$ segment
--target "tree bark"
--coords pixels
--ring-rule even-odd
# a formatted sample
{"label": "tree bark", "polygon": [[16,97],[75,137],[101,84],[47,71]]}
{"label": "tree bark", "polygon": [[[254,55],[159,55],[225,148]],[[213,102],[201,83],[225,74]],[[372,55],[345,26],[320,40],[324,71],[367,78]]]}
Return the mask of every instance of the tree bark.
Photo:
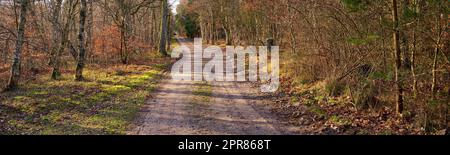
{"label": "tree bark", "polygon": [[153,21],[155,21],[155,17],[153,16],[155,16],[154,9],[152,9],[151,13],[150,11],[151,16],[150,14],[151,20],[152,22],[148,25],[152,26],[150,28],[150,43],[152,43],[152,47],[154,50],[155,44],[155,40],[154,38],[155,30],[154,26],[155,27],[153,23],[156,23]]}
{"label": "tree bark", "polygon": [[127,64],[128,62],[128,57],[127,53],[128,51],[127,42],[127,38],[126,33],[127,35],[126,21],[124,20],[120,23],[122,23],[120,27],[120,38],[121,42],[120,49],[120,54],[119,52],[120,59],[123,64]]}
{"label": "tree bark", "polygon": [[172,34],[171,29],[171,17],[172,16],[168,15],[168,19],[167,34],[166,32],[167,38],[167,46],[166,50],[169,51],[171,50],[171,41],[172,37],[170,36],[172,36],[171,32]]}
{"label": "tree bark", "polygon": [[91,57],[92,59],[93,49],[93,29],[94,15],[93,0],[90,0],[86,3],[88,3],[88,11],[87,26],[87,38],[85,46],[86,46],[86,52],[88,56],[88,61]]}
{"label": "tree bark", "polygon": [[431,91],[432,99],[434,100],[436,96],[436,92],[437,78],[437,68],[438,54],[440,49],[439,48],[439,44],[438,42],[435,48],[434,53],[434,54],[432,70],[432,80]]}
{"label": "tree bark", "polygon": [[[292,12],[292,8],[289,7],[288,9],[289,14],[291,14],[289,18],[290,18],[288,23],[289,25],[290,34],[291,44],[291,51],[292,53],[296,53],[296,45],[297,47],[296,39],[297,41],[296,34],[294,28],[294,21],[295,15],[293,11]],[[288,4],[290,7],[291,3],[290,0],[289,2],[288,0]]]}
{"label": "tree bark", "polygon": [[[432,84],[431,88],[432,98],[434,100],[436,96],[437,78],[438,70],[437,72],[438,64],[438,56],[440,52],[441,37],[438,37],[438,38],[435,44],[434,56],[433,60],[432,73]],[[443,17],[443,14],[440,14],[436,19],[436,24],[438,35],[439,36],[441,36],[442,32],[441,24],[440,24],[442,19],[440,18]]]}
{"label": "tree bark", "polygon": [[84,80],[83,74],[83,70],[85,66],[85,53],[85,37],[84,39],[86,16],[87,8],[86,0],[81,0],[80,17],[79,32],[78,36],[79,42],[79,53],[77,63],[76,74],[75,79],[76,81],[80,81]]}
{"label": "tree bark", "polygon": [[167,0],[162,0],[162,17],[161,24],[160,41],[159,52],[163,55],[167,55],[166,43],[167,39],[168,25],[168,4]]}
{"label": "tree bark", "polygon": [[51,17],[52,31],[52,41],[53,39],[51,51],[50,64],[53,68],[52,72],[51,79],[56,79],[58,78],[60,74],[58,64],[59,64],[58,59],[58,54],[60,43],[59,43],[62,37],[61,35],[60,20],[60,16],[61,10],[62,0],[54,0],[56,1],[51,1],[52,13]]}
{"label": "tree bark", "polygon": [[[447,103],[445,105],[445,123],[446,133],[444,134],[449,135],[450,135],[450,116],[449,112],[450,100],[450,88],[446,88],[448,89],[447,92]],[[450,80],[450,73],[447,73],[447,79]]]}
{"label": "tree bark", "polygon": [[159,44],[158,37],[159,37],[158,32],[158,25],[156,21],[157,21],[156,14],[155,10],[153,8],[152,13],[152,22],[153,20],[152,25],[152,41],[151,41],[153,44],[153,49],[156,50],[159,48]]}
{"label": "tree bark", "polygon": [[73,5],[69,2],[65,2],[68,3],[69,10],[67,13],[66,22],[64,23],[64,27],[61,27],[63,22],[60,20],[61,8],[63,4],[62,5],[63,0],[57,0],[54,5],[53,12],[52,22],[53,26],[53,33],[55,33],[54,40],[55,41],[52,49],[51,64],[53,68],[51,79],[55,80],[59,78],[61,75],[60,69],[61,63],[61,56],[69,41],[68,39],[69,35],[69,30],[72,23],[71,24],[72,16],[72,12],[75,8],[74,9],[75,5]]}
{"label": "tree bark", "polygon": [[411,51],[411,69],[411,74],[413,82],[412,85],[413,97],[416,98],[417,96],[417,84],[416,71],[415,67],[417,44],[417,40],[416,31],[414,28],[413,33],[413,49]]}
{"label": "tree bark", "polygon": [[21,68],[21,54],[24,42],[25,36],[26,21],[27,9],[29,1],[30,0],[22,0],[20,1],[21,5],[20,8],[21,8],[18,27],[17,32],[17,36],[15,52],[14,52],[12,64],[11,69],[11,73],[8,84],[5,90],[7,91],[15,89],[18,85],[18,82],[20,78]]}
{"label": "tree bark", "polygon": [[397,0],[392,0],[392,13],[394,25],[393,42],[393,46],[395,57],[395,78],[397,98],[396,103],[397,104],[396,109],[397,112],[401,117],[404,109],[403,96],[403,90],[401,76],[401,69],[402,65],[401,60],[400,39],[399,21],[398,16]]}

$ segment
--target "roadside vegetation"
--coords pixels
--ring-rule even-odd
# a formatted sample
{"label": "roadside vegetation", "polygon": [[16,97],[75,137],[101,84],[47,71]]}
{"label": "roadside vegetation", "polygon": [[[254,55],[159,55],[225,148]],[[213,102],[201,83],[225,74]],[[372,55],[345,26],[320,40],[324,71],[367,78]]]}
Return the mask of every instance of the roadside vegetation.
{"label": "roadside vegetation", "polygon": [[[450,91],[449,30],[449,1],[443,0],[275,0],[191,0],[181,0],[177,15],[180,32],[192,37],[200,37],[209,44],[221,44],[239,46],[266,46],[272,43],[280,47],[280,55],[282,87],[276,99],[278,107],[283,107],[284,111],[293,114],[292,121],[299,123],[301,127],[310,127],[321,133],[371,134],[450,134],[450,117],[449,113]],[[304,113],[316,114],[310,118]]]}
{"label": "roadside vegetation", "polygon": [[157,86],[171,60],[147,65],[119,65],[106,68],[99,66],[87,68],[85,72],[86,81],[82,82],[77,82],[73,81],[74,73],[66,73],[61,79],[53,81],[49,81],[47,75],[43,75],[32,81],[25,84],[17,91],[0,94],[0,106],[1,134],[37,134],[52,135],[56,134],[60,135],[65,134],[125,134],[129,126],[142,106]]}

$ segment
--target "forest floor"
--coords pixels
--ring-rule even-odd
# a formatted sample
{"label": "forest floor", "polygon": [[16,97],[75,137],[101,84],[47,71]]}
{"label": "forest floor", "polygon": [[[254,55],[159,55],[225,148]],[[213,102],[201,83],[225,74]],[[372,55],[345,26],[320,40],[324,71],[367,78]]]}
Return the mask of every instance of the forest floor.
{"label": "forest floor", "polygon": [[33,78],[26,77],[27,82],[22,84],[19,89],[11,92],[0,93],[0,135],[4,134],[9,135],[87,135],[124,134],[128,131],[130,123],[135,119],[137,113],[142,107],[147,99],[151,98],[151,94],[155,89],[172,61],[167,58],[152,58],[153,61],[146,61],[139,65],[90,65],[85,70],[84,75],[87,80],[82,82],[75,82],[73,68],[63,68],[63,76],[58,80],[49,80],[50,72],[46,71],[40,75]]}

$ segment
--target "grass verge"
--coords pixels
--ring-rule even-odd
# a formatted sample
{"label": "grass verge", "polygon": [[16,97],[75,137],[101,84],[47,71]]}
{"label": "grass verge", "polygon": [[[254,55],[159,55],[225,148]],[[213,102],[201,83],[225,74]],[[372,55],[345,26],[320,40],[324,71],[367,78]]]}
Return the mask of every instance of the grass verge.
{"label": "grass verge", "polygon": [[212,86],[209,84],[205,82],[201,82],[203,83],[198,83],[193,91],[194,96],[195,94],[195,98],[194,100],[204,103],[206,103],[210,102],[212,94]]}
{"label": "grass verge", "polygon": [[162,77],[164,71],[171,62],[167,61],[166,64],[119,66],[107,68],[86,68],[85,75],[87,81],[83,82],[77,82],[73,81],[74,73],[65,73],[61,80],[53,81],[48,80],[49,75],[45,75],[23,86],[17,91],[0,94],[0,134],[15,135],[86,135],[125,134],[130,124],[136,116],[139,110],[155,88]]}

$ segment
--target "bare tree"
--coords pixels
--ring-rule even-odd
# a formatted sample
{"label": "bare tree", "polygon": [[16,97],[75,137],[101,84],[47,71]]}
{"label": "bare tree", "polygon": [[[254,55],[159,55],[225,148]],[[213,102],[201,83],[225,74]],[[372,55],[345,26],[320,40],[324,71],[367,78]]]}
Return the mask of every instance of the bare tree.
{"label": "bare tree", "polygon": [[84,80],[83,74],[83,70],[85,66],[85,56],[86,52],[85,45],[85,25],[86,19],[87,5],[86,0],[81,0],[80,12],[79,31],[78,37],[79,43],[79,55],[77,61],[77,65],[75,79],[76,81],[80,81]]}
{"label": "bare tree", "polygon": [[120,31],[120,53],[119,51],[120,58],[123,64],[127,64],[129,57],[129,48],[128,43],[130,38],[131,38],[130,34],[133,30],[132,17],[138,13],[142,8],[151,6],[155,0],[150,0],[130,1],[116,0],[112,3],[109,1],[101,2],[102,6],[118,27]]}
{"label": "bare tree", "polygon": [[[52,13],[51,17],[52,29],[53,43],[51,53],[50,65],[51,65],[53,70],[51,77],[52,79],[56,79],[60,77],[61,56],[67,45],[69,41],[69,29],[75,17],[75,7],[78,5],[78,1],[65,1],[63,5],[63,0],[51,0]],[[64,8],[65,18],[61,19],[61,9],[62,5]]]}
{"label": "bare tree", "polygon": [[162,0],[161,3],[162,16],[161,23],[160,41],[160,43],[159,50],[161,54],[166,55],[167,55],[167,50],[166,46],[168,31],[168,1],[166,0]]}
{"label": "bare tree", "polygon": [[6,91],[11,90],[16,88],[19,82],[21,71],[21,54],[23,47],[25,36],[24,37],[27,19],[26,17],[27,15],[27,9],[29,2],[29,0],[21,0],[20,3],[20,14],[18,26],[17,31],[17,36],[15,52],[14,52],[10,78],[8,84],[6,88]]}
{"label": "bare tree", "polygon": [[402,65],[401,60],[400,39],[399,21],[398,16],[397,0],[392,0],[392,16],[394,25],[393,40],[393,46],[395,57],[395,79],[397,95],[397,102],[396,100],[397,106],[397,114],[402,115],[404,107],[403,102],[403,89],[401,75],[401,69]]}

